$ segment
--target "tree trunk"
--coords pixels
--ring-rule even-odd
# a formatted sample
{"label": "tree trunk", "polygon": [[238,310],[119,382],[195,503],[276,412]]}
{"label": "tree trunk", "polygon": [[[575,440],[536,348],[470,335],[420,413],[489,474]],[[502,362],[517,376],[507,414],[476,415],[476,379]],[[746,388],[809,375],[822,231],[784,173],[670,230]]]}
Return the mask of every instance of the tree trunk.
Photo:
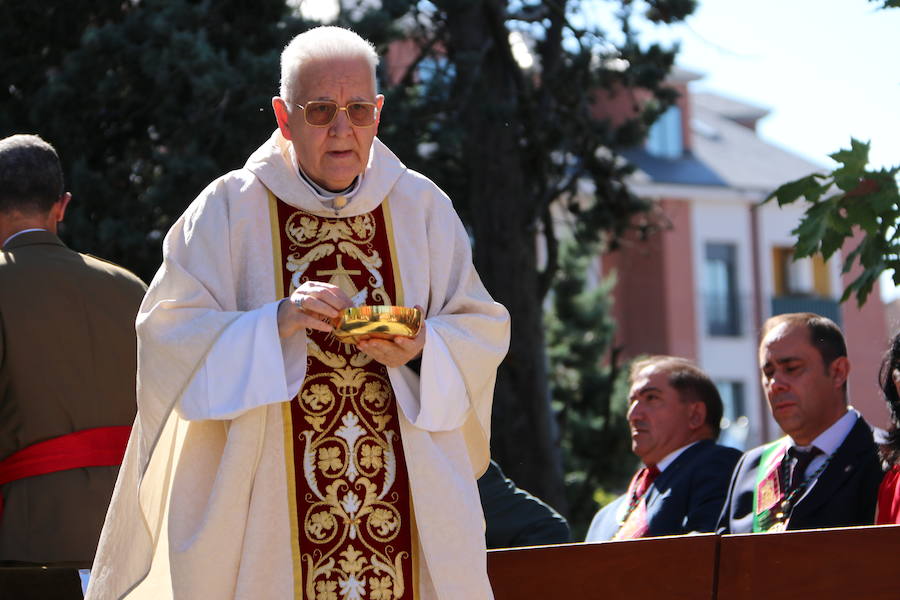
{"label": "tree trunk", "polygon": [[475,264],[489,292],[510,311],[512,319],[512,338],[509,354],[500,369],[493,407],[492,455],[515,483],[562,511],[566,511],[560,452],[549,400],[536,252],[536,192],[522,156],[516,77],[517,67],[510,56],[503,18],[504,2],[466,2],[449,10],[450,52],[454,53],[459,70],[455,87],[461,130],[467,133],[464,161],[474,244]]}

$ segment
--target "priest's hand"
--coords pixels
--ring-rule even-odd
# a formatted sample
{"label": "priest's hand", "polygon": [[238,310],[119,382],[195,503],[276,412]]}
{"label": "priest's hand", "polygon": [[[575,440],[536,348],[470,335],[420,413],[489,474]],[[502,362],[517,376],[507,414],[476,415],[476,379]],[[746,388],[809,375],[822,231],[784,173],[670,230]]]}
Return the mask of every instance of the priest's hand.
{"label": "priest's hand", "polygon": [[408,362],[418,357],[421,353],[426,341],[426,328],[423,326],[415,338],[398,336],[390,340],[375,338],[362,339],[357,342],[357,346],[369,356],[378,362],[388,367],[396,368],[404,365]]}
{"label": "priest's hand", "polygon": [[309,281],[304,283],[291,294],[290,298],[284,298],[278,306],[277,319],[280,338],[286,338],[306,329],[310,329],[328,332],[333,330],[331,319],[338,316],[339,311],[353,305],[350,299],[339,287],[323,282]]}

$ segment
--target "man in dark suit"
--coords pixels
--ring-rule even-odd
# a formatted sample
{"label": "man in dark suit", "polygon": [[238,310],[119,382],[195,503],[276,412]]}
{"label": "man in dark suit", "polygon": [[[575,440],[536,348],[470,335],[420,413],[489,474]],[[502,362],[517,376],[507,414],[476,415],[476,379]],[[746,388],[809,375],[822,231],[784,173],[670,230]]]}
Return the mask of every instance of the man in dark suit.
{"label": "man in dark suit", "polygon": [[731,480],[728,497],[717,528],[720,533],[742,533],[873,524],[877,492],[882,474],[872,430],[857,411],[848,406],[847,383],[850,367],[842,332],[832,320],[810,313],[793,313],[772,317],[764,324],[759,351],[762,385],[774,418],[788,436],[749,451],[742,456]]}
{"label": "man in dark suit", "polygon": [[587,542],[713,531],[725,498],[729,477],[740,455],[739,451],[716,444],[723,412],[722,402],[716,387],[709,377],[690,360],[668,356],[655,356],[634,363],[631,368],[628,419],[631,431],[632,449],[645,465],[634,476],[627,492],[599,511],[592,521],[586,537]]}
{"label": "man in dark suit", "polygon": [[135,275],[110,263],[69,250],[56,235],[71,196],[64,192],[60,162],[53,147],[35,135],[15,135],[0,141],[0,381],[0,562],[87,565],[91,563],[135,412],[136,339],[133,323],[146,286]]}

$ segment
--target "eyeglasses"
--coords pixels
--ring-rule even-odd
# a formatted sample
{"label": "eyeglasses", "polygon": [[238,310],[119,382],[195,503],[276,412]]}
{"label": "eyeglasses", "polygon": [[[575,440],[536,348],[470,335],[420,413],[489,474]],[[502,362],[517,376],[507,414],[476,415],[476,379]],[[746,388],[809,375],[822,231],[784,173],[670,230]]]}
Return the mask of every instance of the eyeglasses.
{"label": "eyeglasses", "polygon": [[303,110],[306,123],[315,127],[325,127],[330,125],[336,117],[339,110],[345,111],[352,125],[358,127],[368,127],[374,125],[377,117],[378,108],[376,104],[368,102],[351,102],[344,106],[339,106],[333,101],[310,101],[306,105],[294,104]]}

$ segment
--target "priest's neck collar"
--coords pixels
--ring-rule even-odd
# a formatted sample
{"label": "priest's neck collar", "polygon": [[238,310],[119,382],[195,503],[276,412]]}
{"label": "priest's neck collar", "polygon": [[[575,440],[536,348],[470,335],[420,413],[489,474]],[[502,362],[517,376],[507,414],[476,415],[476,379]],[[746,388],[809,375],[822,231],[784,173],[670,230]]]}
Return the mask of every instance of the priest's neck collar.
{"label": "priest's neck collar", "polygon": [[[300,180],[317,198],[325,207],[334,210],[336,213],[351,203],[353,197],[361,187],[362,174],[358,175],[346,189],[339,191],[331,191],[324,188],[313,181],[295,159],[294,164],[297,165],[297,173]],[[291,148],[291,154],[293,155],[293,148]]]}

